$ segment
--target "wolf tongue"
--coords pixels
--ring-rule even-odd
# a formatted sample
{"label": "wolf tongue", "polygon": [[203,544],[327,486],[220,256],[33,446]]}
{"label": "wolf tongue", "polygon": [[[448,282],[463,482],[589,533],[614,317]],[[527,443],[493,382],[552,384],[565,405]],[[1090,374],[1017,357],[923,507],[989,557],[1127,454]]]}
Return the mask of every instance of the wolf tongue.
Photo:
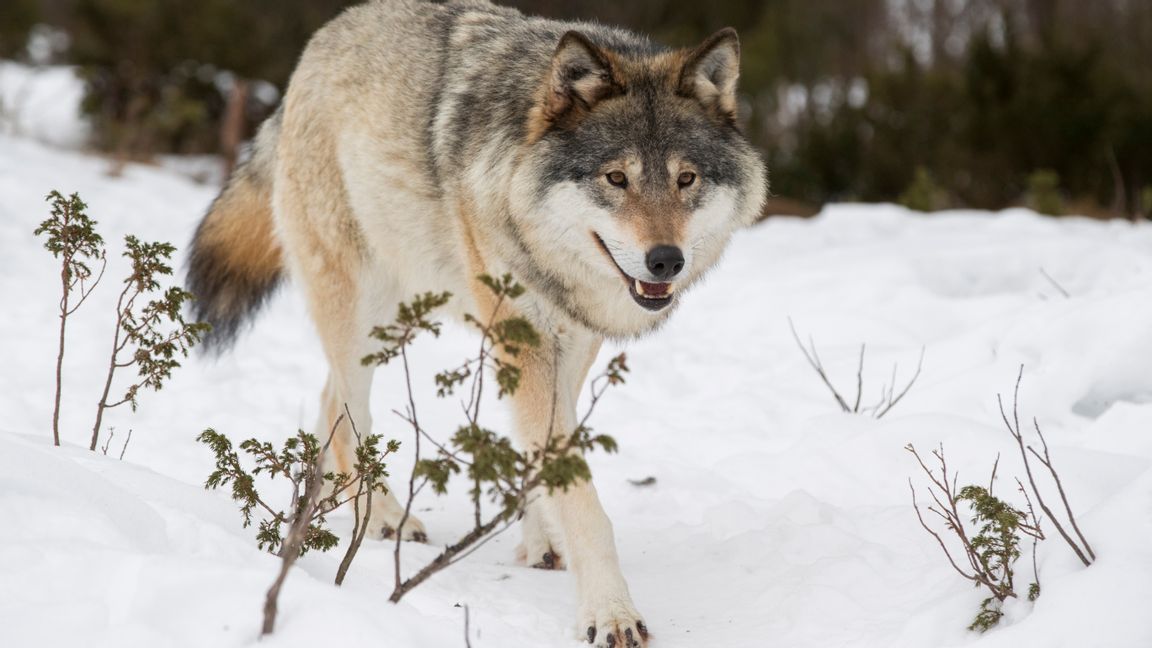
{"label": "wolf tongue", "polygon": [[664,297],[670,292],[671,284],[667,283],[652,283],[636,280],[637,288],[637,292],[643,296],[660,297]]}

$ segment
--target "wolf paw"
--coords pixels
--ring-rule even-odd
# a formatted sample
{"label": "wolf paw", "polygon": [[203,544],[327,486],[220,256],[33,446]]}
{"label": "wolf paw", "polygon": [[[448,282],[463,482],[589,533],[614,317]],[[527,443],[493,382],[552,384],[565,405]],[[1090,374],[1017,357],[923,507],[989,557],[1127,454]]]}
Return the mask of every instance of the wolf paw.
{"label": "wolf paw", "polygon": [[614,601],[582,614],[584,631],[583,638],[598,648],[642,648],[648,645],[649,631],[640,615],[628,601]]}
{"label": "wolf paw", "polygon": [[516,550],[516,557],[518,562],[538,569],[557,570],[566,570],[566,564],[563,558],[562,546],[537,512],[530,510],[524,517],[522,521],[522,541]]}
{"label": "wolf paw", "polygon": [[[419,519],[414,516],[409,516],[404,523],[402,538],[405,540],[426,543],[428,538],[424,525]],[[376,527],[375,538],[382,540],[391,539],[395,538],[396,526],[399,522],[398,518],[392,524],[387,521]]]}
{"label": "wolf paw", "polygon": [[516,555],[517,561],[521,563],[537,569],[552,570],[566,570],[566,564],[562,556],[550,547],[542,551],[533,551],[527,548],[526,544],[520,544],[516,551]]}

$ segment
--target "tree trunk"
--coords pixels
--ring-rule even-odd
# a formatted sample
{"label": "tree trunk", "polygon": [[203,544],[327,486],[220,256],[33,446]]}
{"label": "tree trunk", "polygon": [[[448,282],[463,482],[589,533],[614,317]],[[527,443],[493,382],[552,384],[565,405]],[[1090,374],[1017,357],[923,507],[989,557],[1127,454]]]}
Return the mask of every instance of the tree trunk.
{"label": "tree trunk", "polygon": [[246,117],[245,110],[250,87],[250,82],[244,79],[236,78],[228,97],[225,112],[220,131],[220,146],[224,161],[224,172],[225,178],[230,176],[236,165],[240,145],[243,140],[246,129]]}

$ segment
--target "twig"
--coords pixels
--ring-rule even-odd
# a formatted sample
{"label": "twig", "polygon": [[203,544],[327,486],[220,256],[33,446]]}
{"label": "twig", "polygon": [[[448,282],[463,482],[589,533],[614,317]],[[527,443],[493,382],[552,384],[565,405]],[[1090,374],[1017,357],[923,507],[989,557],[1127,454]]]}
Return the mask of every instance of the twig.
{"label": "twig", "polygon": [[120,460],[123,460],[126,450],[131,439],[133,430],[130,428],[127,436],[121,450],[119,457]]}
{"label": "twig", "polygon": [[1036,419],[1033,418],[1034,427],[1041,441],[1044,452],[1043,458],[1029,445],[1028,450],[1046,467],[1052,476],[1063,504],[1070,523],[1091,559],[1095,560],[1096,556],[1080,529],[1068,501],[1064,488],[1057,472],[1052,464],[1047,443]]}
{"label": "twig", "polygon": [[109,435],[101,449],[102,455],[107,456],[110,445],[114,437],[115,428],[109,428]]}
{"label": "twig", "polygon": [[[281,546],[280,555],[282,559],[281,568],[277,577],[267,592],[263,612],[263,621],[261,637],[273,633],[278,607],[278,599],[280,591],[290,569],[299,557],[309,527],[312,521],[324,480],[323,462],[337,429],[345,418],[342,413],[336,420],[325,444],[317,456],[305,488],[304,501],[294,514],[288,534]],[[294,503],[299,500],[293,498]]]}
{"label": "twig", "polygon": [[895,366],[893,376],[892,387],[889,392],[889,397],[887,405],[874,416],[878,419],[881,418],[886,414],[898,403],[902,400],[916,381],[921,373],[925,350],[922,346],[917,367],[915,372],[903,389],[895,398],[891,397],[891,389],[893,389],[895,384]]}
{"label": "twig", "polygon": [[804,355],[808,363],[817,374],[831,393],[843,412],[848,413],[870,412],[874,418],[879,419],[884,416],[904,398],[920,375],[922,370],[925,348],[921,348],[916,371],[898,394],[895,391],[898,365],[893,365],[891,382],[882,386],[879,402],[869,407],[861,408],[866,345],[861,344],[856,375],[857,381],[857,391],[854,403],[851,407],[831,382],[810,336],[808,346],[803,344],[796,330],[792,319],[788,318],[790,329],[794,340]]}
{"label": "twig", "polygon": [[410,515],[411,509],[417,492],[416,485],[417,470],[420,460],[420,431],[421,427],[418,422],[416,406],[411,382],[410,369],[406,352],[407,346],[403,344],[400,348],[400,355],[402,359],[406,390],[408,399],[408,413],[415,431],[414,435],[415,443],[414,450],[413,467],[409,477],[409,491],[402,517],[395,531],[396,535],[393,555],[394,559],[394,593],[402,588],[401,571],[401,555],[403,536],[403,529]]}
{"label": "twig", "polygon": [[464,606],[464,628],[465,644],[466,648],[471,648],[470,635],[470,622],[469,607],[466,603]]}
{"label": "twig", "polygon": [[[912,497],[914,510],[921,526],[931,535],[935,538],[953,569],[964,578],[979,584],[981,583],[980,579],[973,575],[966,572],[959,567],[953,558],[951,553],[938,533],[929,526],[924,520],[920,512],[915,490],[910,477],[908,483]],[[943,516],[948,520],[947,516]]]}
{"label": "twig", "polygon": [[819,358],[813,341],[809,337],[810,350],[804,346],[799,337],[794,326],[792,319],[789,316],[788,320],[792,335],[797,345],[802,351],[810,366],[816,371],[823,382],[830,391],[841,408],[845,412],[852,412],[852,410],[830,381]]}
{"label": "twig", "polygon": [[861,344],[858,366],[857,377],[857,392],[855,402],[852,411],[855,412],[859,412],[863,390],[863,375],[865,351],[865,344]]}
{"label": "twig", "polygon": [[[998,393],[997,398],[1002,419],[1010,434],[1014,439],[1021,454],[1029,484],[1038,504],[1060,535],[1086,567],[1095,559],[1094,554],[1090,560],[1081,548],[1071,537],[1047,505],[1037,487],[1028,456],[1028,448],[1024,442],[1020,428],[1018,412],[1018,395],[1023,372],[1023,365],[1021,365],[1015,386],[1012,413],[1012,422],[1009,421],[1002,398]],[[1050,463],[1044,463],[1047,467],[1059,486],[1059,480]],[[1063,499],[1071,520],[1071,510],[1067,506],[1067,499]],[[1063,498],[1063,488],[1059,489]],[[1033,449],[1033,454],[1040,458]],[[1036,425],[1038,432],[1040,426]]]}
{"label": "twig", "polygon": [[499,525],[512,515],[513,511],[504,510],[481,526],[474,529],[464,536],[456,543],[446,548],[435,558],[412,576],[397,585],[389,598],[390,602],[396,603],[409,591],[426,580],[435,573],[457,561],[456,557],[477,542],[482,540]]}
{"label": "twig", "polygon": [[1042,275],[1064,298],[1068,299],[1072,298],[1068,291],[1063,288],[1056,280],[1047,273],[1043,267],[1039,267],[1039,271]]}
{"label": "twig", "polygon": [[1034,575],[1034,581],[1036,588],[1036,593],[1034,596],[1030,591],[1030,598],[1034,598],[1038,595],[1040,587],[1040,581],[1038,573],[1037,552],[1037,547],[1040,540],[1046,539],[1041,529],[1041,522],[1035,512],[1031,499],[1023,485],[1018,478],[1015,479],[1019,492],[1023,495],[1026,501],[1028,518],[1032,521],[1030,525],[1022,525],[1019,527],[1033,539],[1032,556],[1032,563]]}
{"label": "twig", "polygon": [[[338,568],[334,583],[338,586],[342,585],[348,570],[362,543],[369,525],[373,492],[375,488],[375,482],[361,473],[358,478],[357,493],[352,497],[354,517],[354,525],[349,546]],[[349,409],[346,402],[343,408],[359,447],[362,440]],[[360,502],[362,493],[364,501],[364,517],[360,518]]]}

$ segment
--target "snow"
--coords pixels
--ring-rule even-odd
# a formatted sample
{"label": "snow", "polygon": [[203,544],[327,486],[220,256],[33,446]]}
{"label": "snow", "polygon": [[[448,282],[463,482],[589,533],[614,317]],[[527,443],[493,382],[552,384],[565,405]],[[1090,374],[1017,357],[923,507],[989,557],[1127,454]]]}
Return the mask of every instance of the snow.
{"label": "snow", "polygon": [[81,118],[78,107],[83,95],[83,85],[74,68],[59,66],[31,66],[0,60],[0,133],[17,134],[59,147],[76,148],[84,143],[88,135],[88,126]]}
{"label": "snow", "polygon": [[[738,235],[724,261],[659,334],[626,346],[633,371],[626,385],[610,390],[591,422],[620,442],[620,453],[590,457],[603,503],[613,519],[623,567],[658,648],[697,646],[1152,646],[1152,372],[1152,226],[1074,218],[1048,219],[1022,210],[917,215],[893,206],[835,205],[812,220],[778,218]],[[194,437],[209,425],[237,439],[282,440],[313,421],[324,374],[321,353],[293,286],[284,289],[229,356],[191,358],[161,393],[142,393],[140,411],[112,410],[106,423],[117,430],[107,456],[85,450],[111,333],[109,317],[123,260],[114,258],[103,284],[69,324],[61,449],[50,446],[58,269],[31,231],[48,213],[42,197],[51,189],[82,194],[116,256],[124,233],[184,246],[216,190],[159,168],[130,164],[118,178],[107,175],[111,163],[7,134],[0,139],[0,402],[0,646],[247,646],[257,644],[263,595],[280,565],[260,550],[226,493],[202,490],[213,459]],[[577,646],[570,576],[514,564],[515,528],[391,605],[392,545],[366,542],[343,588],[331,584],[342,550],[305,556],[286,581],[278,630],[262,646],[381,645],[418,648],[464,645],[463,605],[470,607],[472,646]],[[1100,559],[1086,570],[1051,529],[1038,554],[1043,592],[1038,602],[1010,601],[1002,625],[982,636],[965,630],[984,595],[954,573],[912,514],[907,481],[924,482],[904,444],[913,443],[925,454],[941,442],[962,483],[986,483],[994,458],[1001,455],[997,493],[1020,504],[1011,477],[1024,475],[997,408],[996,394],[1010,395],[1021,363],[1020,418],[1042,425],[1077,517]],[[897,383],[906,382],[924,348],[923,372],[905,399],[881,420],[842,413],[791,339],[789,316],[804,339],[811,335],[834,383],[853,397],[859,345],[867,342],[864,402],[873,403],[898,364]],[[434,398],[431,375],[462,360],[474,344],[464,329],[449,325],[442,339],[417,345],[421,417],[444,437],[459,420],[457,403]],[[406,544],[402,570],[410,574],[471,525],[463,483],[448,498],[421,493],[415,508],[429,527],[431,546]],[[401,403],[400,374],[384,368],[374,385],[373,406],[380,431],[408,442],[410,433],[388,412]],[[502,403],[487,403],[488,423],[508,429]],[[404,476],[411,460],[407,442],[390,471]],[[1022,592],[1031,575],[1029,552],[1017,563]],[[347,535],[351,519],[344,513],[332,519],[337,534]],[[128,430],[133,432],[123,461],[115,459]],[[629,483],[650,476],[657,482],[644,488]],[[1065,299],[1041,268],[1071,295]],[[604,350],[599,367],[620,348]]]}

